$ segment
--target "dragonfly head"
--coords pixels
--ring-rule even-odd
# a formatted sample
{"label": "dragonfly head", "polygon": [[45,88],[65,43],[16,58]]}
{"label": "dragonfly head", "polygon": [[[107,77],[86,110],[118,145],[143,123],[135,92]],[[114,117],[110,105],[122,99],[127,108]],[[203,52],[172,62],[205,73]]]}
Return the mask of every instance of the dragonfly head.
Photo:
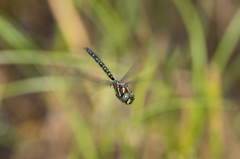
{"label": "dragonfly head", "polygon": [[126,92],[128,93],[124,93],[122,97],[122,101],[126,104],[128,105],[132,103],[134,101],[135,97],[133,93],[131,92]]}

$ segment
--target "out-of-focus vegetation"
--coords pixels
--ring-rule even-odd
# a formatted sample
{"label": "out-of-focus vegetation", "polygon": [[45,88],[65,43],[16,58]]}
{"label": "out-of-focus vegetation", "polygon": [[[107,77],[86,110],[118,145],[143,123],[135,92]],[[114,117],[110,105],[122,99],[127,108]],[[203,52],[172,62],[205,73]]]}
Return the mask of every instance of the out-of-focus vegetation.
{"label": "out-of-focus vegetation", "polygon": [[[1,97],[0,114],[0,158],[7,159],[51,159],[75,159],[82,158],[87,159],[110,158],[129,159],[133,158],[152,159],[218,159],[223,158],[238,159],[240,155],[240,123],[239,97],[240,93],[240,46],[239,42],[240,32],[240,10],[238,1],[220,0],[191,1],[187,0],[131,0],[90,0],[86,1],[76,0],[24,0],[1,0],[0,5],[0,93]],[[126,73],[137,60],[131,72],[130,80],[136,80],[130,86],[136,98],[132,105],[127,106],[119,101],[116,97],[113,88],[96,83],[88,79],[108,79],[99,66],[83,49],[86,45],[97,53],[115,76],[119,79]],[[73,70],[79,70],[80,74],[75,74]]]}

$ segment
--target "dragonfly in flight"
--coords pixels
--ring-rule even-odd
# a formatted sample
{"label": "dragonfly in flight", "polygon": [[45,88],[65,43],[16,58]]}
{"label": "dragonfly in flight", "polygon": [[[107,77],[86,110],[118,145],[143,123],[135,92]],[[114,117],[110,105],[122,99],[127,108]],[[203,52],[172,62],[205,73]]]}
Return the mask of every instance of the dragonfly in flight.
{"label": "dragonfly in flight", "polygon": [[126,75],[119,81],[120,80],[116,80],[105,64],[103,62],[93,51],[86,47],[84,48],[87,52],[99,65],[108,76],[111,80],[112,80],[110,85],[112,85],[116,94],[117,98],[121,101],[127,105],[132,104],[133,100],[134,102],[135,97],[131,90],[129,89],[128,84],[129,83],[125,82],[124,81]]}

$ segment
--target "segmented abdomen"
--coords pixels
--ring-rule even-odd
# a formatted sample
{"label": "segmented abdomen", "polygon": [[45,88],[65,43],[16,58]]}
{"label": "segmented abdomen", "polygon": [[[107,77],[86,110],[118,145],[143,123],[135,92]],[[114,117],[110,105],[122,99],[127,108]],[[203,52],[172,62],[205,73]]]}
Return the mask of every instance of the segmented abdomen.
{"label": "segmented abdomen", "polygon": [[108,77],[114,81],[115,79],[109,70],[102,61],[93,51],[86,47],[84,48],[89,54],[90,55],[91,55],[94,60],[95,58],[95,60],[100,66],[108,76]]}

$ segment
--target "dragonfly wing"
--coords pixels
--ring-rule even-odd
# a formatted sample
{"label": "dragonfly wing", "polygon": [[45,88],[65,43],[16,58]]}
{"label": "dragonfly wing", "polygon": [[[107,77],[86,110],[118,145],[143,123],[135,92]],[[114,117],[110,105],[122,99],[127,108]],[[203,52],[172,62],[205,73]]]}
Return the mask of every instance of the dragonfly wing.
{"label": "dragonfly wing", "polygon": [[136,59],[134,63],[131,67],[123,77],[120,81],[121,82],[126,82],[126,81],[130,75],[131,75],[133,71],[136,67],[136,66],[139,62],[139,57],[137,60]]}
{"label": "dragonfly wing", "polygon": [[94,77],[90,75],[84,73],[79,70],[72,70],[71,73],[72,71],[71,75],[72,73],[76,76],[80,76],[79,77],[90,81],[98,84],[107,85],[112,85],[112,82],[107,80],[100,79],[96,77]]}

